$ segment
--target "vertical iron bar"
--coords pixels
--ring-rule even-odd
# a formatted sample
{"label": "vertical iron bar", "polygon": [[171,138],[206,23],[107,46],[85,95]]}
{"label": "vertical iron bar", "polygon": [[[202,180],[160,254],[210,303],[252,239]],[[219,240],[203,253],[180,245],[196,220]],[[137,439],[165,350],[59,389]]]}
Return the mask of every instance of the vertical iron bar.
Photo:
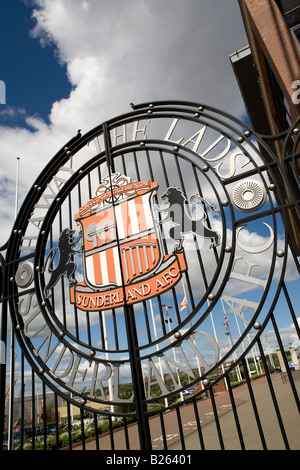
{"label": "vertical iron bar", "polygon": [[267,379],[269,388],[273,402],[276,414],[281,432],[284,443],[287,450],[290,450],[288,441],[284,427],[279,408],[276,397],[268,368],[261,343],[260,338],[259,339],[258,337],[257,342],[259,349],[261,358],[264,366],[265,372]]}
{"label": "vertical iron bar", "polygon": [[96,450],[99,450],[100,449],[99,444],[99,439],[98,426],[97,415],[98,414],[94,413],[94,418],[95,434],[95,438]]}
{"label": "vertical iron bar", "polygon": [[160,318],[161,323],[162,335],[165,336],[166,336],[167,333],[165,325],[164,315],[163,313],[161,299],[159,295],[157,298],[158,302]]}
{"label": "vertical iron bar", "polygon": [[205,450],[205,447],[203,437],[200,420],[197,405],[197,400],[195,399],[194,398],[193,403],[194,410],[197,426],[198,434],[201,447],[201,450]]}
{"label": "vertical iron bar", "polygon": [[24,440],[24,422],[25,398],[25,372],[24,355],[22,351],[21,354],[21,421],[20,444],[21,450],[23,450]]}
{"label": "vertical iron bar", "polygon": [[3,449],[4,441],[5,410],[6,400],[5,398],[6,390],[6,367],[7,349],[6,351],[7,345],[7,302],[5,299],[2,304],[1,333],[1,350],[0,373],[0,441],[1,449]]}
{"label": "vertical iron bar", "polygon": [[151,343],[152,339],[151,336],[151,332],[150,328],[148,315],[146,303],[147,302],[143,301],[143,309],[145,322],[146,328],[147,333],[148,343]]}
{"label": "vertical iron bar", "polygon": [[32,405],[32,450],[35,450],[35,445],[36,427],[36,419],[35,414],[36,410],[35,397],[35,382],[34,371],[32,368],[32,383],[31,385],[32,389],[31,393]]}
{"label": "vertical iron bar", "polygon": [[[0,290],[0,304],[1,320],[0,331],[1,335],[0,350],[1,355],[0,360],[0,450],[2,450],[4,445],[4,429],[5,425],[6,385],[6,377],[7,349],[7,327],[8,305],[6,298],[8,289],[7,286],[8,277],[5,272],[5,262],[2,253],[0,253],[0,283],[1,281]],[[2,247],[1,250],[6,248],[7,247]]]}
{"label": "vertical iron bar", "polygon": [[214,397],[214,392],[212,387],[210,390],[210,395],[213,409],[215,420],[217,431],[221,448],[221,450],[225,450],[224,445],[221,429],[218,416],[217,410]]}
{"label": "vertical iron bar", "polygon": [[67,416],[68,428],[67,426],[68,431],[69,449],[70,450],[72,450],[72,426],[70,418],[70,403],[71,402],[67,401]]}
{"label": "vertical iron bar", "polygon": [[[61,285],[62,303],[62,307],[61,305],[63,318],[62,322],[64,326],[65,329],[67,329],[67,315],[66,310],[65,291],[65,280],[63,275],[61,278]],[[62,214],[61,205],[59,208],[59,233],[61,233],[63,229],[63,223],[62,218],[63,218]],[[54,309],[54,304],[53,307]]]}
{"label": "vertical iron bar", "polygon": [[[42,382],[43,400],[43,406],[41,411],[43,412],[43,423],[44,441],[44,450],[47,450],[47,412],[46,393],[46,387],[44,382]],[[41,420],[41,417],[40,418]]]}
{"label": "vertical iron bar", "polygon": [[112,420],[111,415],[109,415],[108,418],[109,424],[110,440],[111,446],[111,450],[115,450],[114,439],[113,433]]}
{"label": "vertical iron bar", "polygon": [[102,313],[103,312],[99,311],[99,322],[100,332],[102,348],[103,349],[105,350],[105,344],[104,331],[103,322]]}
{"label": "vertical iron bar", "polygon": [[59,430],[58,413],[58,398],[56,393],[54,391],[54,399],[55,417],[55,427],[56,445],[56,450],[59,450]]}
{"label": "vertical iron bar", "polygon": [[139,355],[137,334],[133,307],[129,306],[125,306],[126,309],[125,318],[127,330],[129,355],[132,369],[132,378],[137,420],[140,440],[141,450],[151,450],[151,438],[149,424],[146,414],[147,409],[145,399],[145,392],[142,371],[140,359]]}
{"label": "vertical iron bar", "polygon": [[180,437],[182,448],[182,450],[185,450],[184,434],[183,433],[182,423],[181,419],[179,406],[176,407],[176,412],[178,425]]}
{"label": "vertical iron bar", "polygon": [[256,420],[257,425],[261,440],[262,444],[264,450],[267,450],[266,442],[265,440],[263,431],[256,404],[255,399],[252,388],[248,372],[247,365],[245,359],[243,357],[242,362],[243,366],[248,388],[249,393],[253,409]]}
{"label": "vertical iron bar", "polygon": [[283,291],[285,295],[288,306],[291,314],[296,331],[298,335],[298,338],[300,338],[300,329],[296,315],[290,298],[287,288],[284,282],[282,284]]}
{"label": "vertical iron bar", "polygon": [[283,360],[285,364],[287,373],[289,380],[290,385],[293,393],[298,410],[300,413],[300,403],[293,379],[291,375],[291,372],[288,365],[283,346],[281,339],[274,316],[272,313],[271,318],[272,324],[275,332],[278,343],[282,356]]}
{"label": "vertical iron bar", "polygon": [[239,438],[241,447],[241,450],[245,450],[245,446],[243,437],[238,416],[236,407],[233,394],[231,385],[230,380],[228,374],[226,377],[226,381],[229,394],[232,406],[232,408],[236,425]]}
{"label": "vertical iron bar", "polygon": [[[193,172],[197,187],[198,191],[200,196],[203,197],[203,192],[202,192],[199,180],[196,169],[195,165],[192,165],[193,169]],[[213,247],[216,263],[217,265],[219,261],[219,259],[218,253],[215,246],[214,249]],[[206,221],[209,228],[211,228],[210,220],[207,213],[207,209],[204,207],[203,209],[205,212],[207,216],[207,221]]]}
{"label": "vertical iron bar", "polygon": [[13,450],[14,434],[14,407],[15,395],[14,391],[15,387],[15,348],[15,336],[12,324],[11,326],[11,334],[10,357],[10,379],[9,402],[8,425],[8,450]]}
{"label": "vertical iron bar", "polygon": [[92,344],[91,335],[90,322],[89,313],[90,312],[86,311],[86,317],[87,333],[87,341],[90,347]]}
{"label": "vertical iron bar", "polygon": [[126,417],[124,415],[123,421],[124,419],[124,430],[126,446],[126,450],[130,450],[130,445],[128,432],[127,421]]}
{"label": "vertical iron bar", "polygon": [[164,450],[166,450],[168,449],[166,437],[166,433],[165,428],[163,414],[161,411],[159,414],[160,418],[160,422],[162,431],[162,436],[163,440]]}
{"label": "vertical iron bar", "polygon": [[112,315],[114,331],[115,345],[117,351],[119,348],[118,332],[117,325],[115,309],[112,309]]}
{"label": "vertical iron bar", "polygon": [[81,427],[82,443],[82,450],[86,450],[85,443],[85,437],[84,420],[84,412],[82,408],[80,408],[80,423]]}

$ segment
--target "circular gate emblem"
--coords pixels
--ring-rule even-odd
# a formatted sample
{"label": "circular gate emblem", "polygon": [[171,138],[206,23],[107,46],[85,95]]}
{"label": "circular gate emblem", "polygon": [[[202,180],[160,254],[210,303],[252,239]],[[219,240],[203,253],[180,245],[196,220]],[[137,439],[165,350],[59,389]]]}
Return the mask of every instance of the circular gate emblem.
{"label": "circular gate emblem", "polygon": [[[149,402],[183,392],[186,377],[191,384],[205,386],[210,373],[228,357],[235,357],[235,352],[249,336],[252,326],[258,324],[273,276],[272,256],[262,258],[262,253],[277,253],[273,176],[268,173],[250,132],[240,123],[222,122],[216,110],[192,105],[159,103],[148,106],[140,105],[131,113],[103,124],[83,136],[79,133],[52,159],[30,191],[17,218],[8,250],[10,308],[18,339],[29,361],[47,384],[69,400],[75,400],[90,409],[134,402],[134,393],[125,393],[125,386],[134,382],[135,369],[139,370],[145,386],[145,399]],[[232,342],[230,323],[234,317],[241,330],[239,341]]]}
{"label": "circular gate emblem", "polygon": [[259,181],[253,180],[247,180],[238,183],[234,188],[232,196],[232,203],[237,209],[245,212],[250,211],[254,211],[260,208],[264,204],[266,197],[266,192],[263,185]]}

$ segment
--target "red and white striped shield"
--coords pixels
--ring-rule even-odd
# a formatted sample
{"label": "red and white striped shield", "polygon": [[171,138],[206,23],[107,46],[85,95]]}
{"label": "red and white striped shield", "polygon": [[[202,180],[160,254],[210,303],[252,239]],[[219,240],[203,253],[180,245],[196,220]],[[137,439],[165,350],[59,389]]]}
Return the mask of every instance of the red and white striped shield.
{"label": "red and white striped shield", "polygon": [[147,277],[158,268],[162,261],[161,240],[153,214],[152,199],[157,189],[157,183],[144,182],[131,183],[126,186],[116,187],[112,190],[108,190],[98,198],[94,198],[89,205],[76,216],[75,220],[82,225],[83,243],[83,265],[85,281],[87,285],[94,289],[107,289],[129,284]]}

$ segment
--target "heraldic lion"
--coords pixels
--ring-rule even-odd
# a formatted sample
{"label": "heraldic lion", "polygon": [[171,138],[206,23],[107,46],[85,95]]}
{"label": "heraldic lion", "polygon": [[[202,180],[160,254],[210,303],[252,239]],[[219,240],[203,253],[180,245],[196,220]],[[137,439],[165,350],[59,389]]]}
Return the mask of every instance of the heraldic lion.
{"label": "heraldic lion", "polygon": [[[181,250],[185,234],[192,233],[200,237],[211,239],[212,241],[210,248],[218,246],[220,242],[220,235],[215,231],[204,225],[207,219],[207,214],[203,207],[203,203],[207,205],[214,212],[218,212],[215,207],[210,204],[204,199],[198,195],[191,195],[189,202],[183,192],[178,187],[169,187],[160,197],[167,202],[168,206],[163,208],[157,208],[160,212],[168,213],[169,217],[168,216],[161,222],[163,223],[168,220],[172,221],[174,225],[170,230],[170,236],[178,243],[175,247],[175,251]],[[190,206],[191,205],[200,210],[202,215],[200,218],[194,220]]]}
{"label": "heraldic lion", "polygon": [[[73,239],[73,235],[75,231],[68,228],[62,231],[58,240],[57,249],[53,248],[48,253],[44,267],[42,272],[45,272],[48,264],[48,273],[51,273],[50,278],[44,290],[45,297],[49,298],[51,296],[50,292],[54,287],[62,276],[66,274],[70,283],[75,285],[76,281],[72,276],[76,268],[76,263],[72,260],[72,256],[77,252],[74,248],[78,242],[81,237],[74,241]],[[58,263],[55,269],[52,268],[54,259],[58,251],[59,255]]]}

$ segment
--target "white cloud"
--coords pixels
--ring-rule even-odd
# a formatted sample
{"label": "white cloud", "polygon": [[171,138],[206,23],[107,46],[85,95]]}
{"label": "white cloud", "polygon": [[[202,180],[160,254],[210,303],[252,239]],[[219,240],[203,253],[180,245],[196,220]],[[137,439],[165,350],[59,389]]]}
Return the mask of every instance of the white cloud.
{"label": "white cloud", "polygon": [[129,4],[120,0],[112,2],[97,1],[81,2],[74,0],[35,0],[38,6],[33,15],[37,22],[33,32],[34,37],[39,38],[42,44],[50,42],[55,44],[58,56],[67,66],[69,80],[74,87],[80,87],[75,94],[71,94],[69,102],[74,101],[81,106],[81,111],[86,112],[94,107],[99,111],[84,122],[88,126],[91,119],[96,123],[126,109],[131,101],[151,100],[172,98],[177,99],[208,100],[209,104],[218,105],[224,109],[242,112],[241,100],[228,57],[229,53],[245,44],[246,40],[238,5],[232,0],[225,2],[214,0],[208,3],[189,0],[183,3],[179,0],[162,2],[155,0],[150,2],[133,0]]}
{"label": "white cloud", "polygon": [[1,106],[0,114],[0,118],[4,118],[7,120],[13,120],[20,115],[25,115],[26,113],[26,112],[24,108],[15,108],[12,106],[6,105],[8,106],[6,106],[2,108]]}

